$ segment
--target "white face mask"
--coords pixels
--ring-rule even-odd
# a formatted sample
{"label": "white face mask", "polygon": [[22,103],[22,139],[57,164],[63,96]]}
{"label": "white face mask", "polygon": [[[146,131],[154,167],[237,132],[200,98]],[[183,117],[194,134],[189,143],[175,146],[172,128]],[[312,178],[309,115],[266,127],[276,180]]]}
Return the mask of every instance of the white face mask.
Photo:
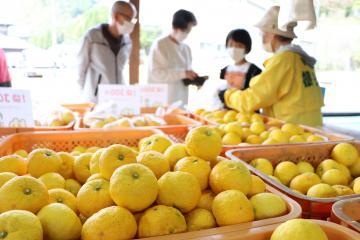
{"label": "white face mask", "polygon": [[121,34],[129,34],[133,31],[135,24],[128,21],[124,21],[124,23],[122,24],[118,23],[117,26],[118,32]]}
{"label": "white face mask", "polygon": [[187,38],[188,34],[189,33],[181,31],[177,31],[173,33],[173,36],[176,40],[177,41],[180,43],[182,42]]}
{"label": "white face mask", "polygon": [[229,55],[234,61],[236,63],[237,63],[243,60],[245,57],[246,56],[245,49],[242,48],[230,47],[226,49],[228,50],[227,51]]}

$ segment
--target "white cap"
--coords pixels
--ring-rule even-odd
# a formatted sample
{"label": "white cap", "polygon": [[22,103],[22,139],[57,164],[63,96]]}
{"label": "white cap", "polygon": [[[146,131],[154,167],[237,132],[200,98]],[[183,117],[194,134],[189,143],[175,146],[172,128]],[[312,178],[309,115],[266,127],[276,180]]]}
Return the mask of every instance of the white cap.
{"label": "white cap", "polygon": [[294,28],[297,24],[296,22],[292,22],[287,25],[286,31],[283,31],[279,29],[278,24],[278,19],[280,8],[279,6],[273,6],[267,11],[263,17],[255,26],[265,32],[274,33],[274,34],[289,38],[296,38],[296,36],[294,32]]}

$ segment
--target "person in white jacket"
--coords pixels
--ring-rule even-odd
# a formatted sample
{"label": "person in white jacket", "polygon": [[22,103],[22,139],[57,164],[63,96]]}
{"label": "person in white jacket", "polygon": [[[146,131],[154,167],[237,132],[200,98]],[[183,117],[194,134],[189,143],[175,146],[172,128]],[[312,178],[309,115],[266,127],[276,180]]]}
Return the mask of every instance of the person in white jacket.
{"label": "person in white jacket", "polygon": [[78,57],[79,59],[79,73],[78,82],[85,98],[88,101],[97,102],[98,88],[98,84],[125,84],[122,72],[124,67],[128,60],[131,51],[132,43],[129,35],[132,31],[136,22],[137,10],[133,4],[125,1],[116,1],[113,5],[111,11],[111,22],[108,24],[101,24],[89,30],[84,37]]}
{"label": "person in white jacket", "polygon": [[172,103],[180,100],[187,105],[188,97],[188,87],[184,85],[182,79],[188,79],[193,80],[198,77],[198,74],[192,70],[192,56],[190,47],[183,42],[191,31],[192,27],[196,26],[197,21],[193,13],[182,9],[176,12],[173,16],[172,26],[173,28],[172,32],[167,36],[161,38],[154,42],[150,50],[149,61],[148,83],[163,83],[168,84],[168,103]]}

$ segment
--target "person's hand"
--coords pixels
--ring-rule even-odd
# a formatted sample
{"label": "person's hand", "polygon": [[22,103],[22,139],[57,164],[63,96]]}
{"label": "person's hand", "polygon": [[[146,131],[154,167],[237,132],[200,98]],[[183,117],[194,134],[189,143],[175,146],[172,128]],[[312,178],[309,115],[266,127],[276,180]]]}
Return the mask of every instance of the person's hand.
{"label": "person's hand", "polygon": [[186,76],[187,79],[194,80],[197,76],[198,78],[198,74],[191,70],[185,72]]}

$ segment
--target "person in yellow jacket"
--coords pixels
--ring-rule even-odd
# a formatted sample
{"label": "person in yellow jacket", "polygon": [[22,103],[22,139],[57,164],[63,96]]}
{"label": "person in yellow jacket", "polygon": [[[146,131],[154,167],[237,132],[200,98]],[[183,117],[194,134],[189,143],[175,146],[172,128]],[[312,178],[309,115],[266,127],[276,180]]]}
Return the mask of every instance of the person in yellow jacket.
{"label": "person in yellow jacket", "polygon": [[224,96],[226,105],[241,112],[252,112],[263,108],[263,113],[268,116],[273,117],[289,122],[317,127],[322,126],[322,120],[321,107],[324,105],[322,93],[316,78],[314,67],[316,60],[303,51],[301,47],[290,43],[296,36],[293,30],[297,23],[288,25],[287,31],[281,31],[277,24],[280,7],[274,6],[269,9],[261,21],[256,26],[262,31],[263,46],[266,51],[275,53],[272,57],[264,62],[265,69],[262,73],[251,79],[249,88],[243,91],[234,89],[230,89],[226,91]]}

